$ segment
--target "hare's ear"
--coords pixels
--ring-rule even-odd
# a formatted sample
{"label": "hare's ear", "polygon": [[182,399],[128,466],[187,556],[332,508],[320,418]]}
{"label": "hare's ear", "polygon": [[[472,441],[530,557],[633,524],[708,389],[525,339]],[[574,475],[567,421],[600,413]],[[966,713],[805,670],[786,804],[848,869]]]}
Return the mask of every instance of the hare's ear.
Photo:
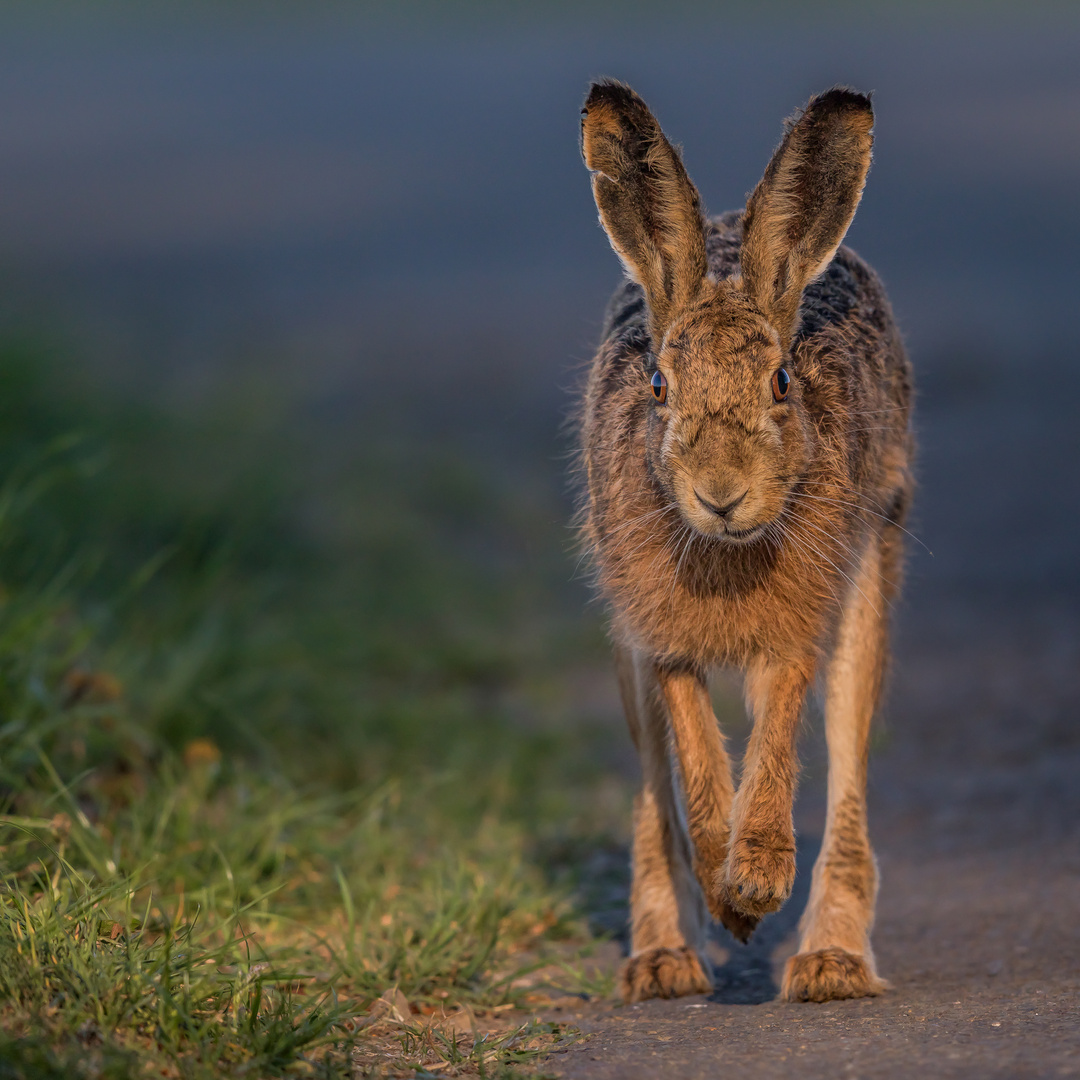
{"label": "hare's ear", "polygon": [[811,99],[804,111],[789,124],[783,139],[746,206],[740,266],[745,287],[781,335],[786,347],[797,328],[798,311],[804,288],[828,266],[843,239],[858,207],[871,159],[873,114],[869,97],[846,88],[835,88]]}
{"label": "hare's ear", "polygon": [[694,299],[707,273],[703,219],[698,192],[689,179],[678,154],[641,98],[624,84],[607,80],[593,84],[582,111],[582,151],[587,168],[593,172],[593,191],[602,224],[629,275],[644,288],[650,313],[652,334],[658,345],[677,310]]}

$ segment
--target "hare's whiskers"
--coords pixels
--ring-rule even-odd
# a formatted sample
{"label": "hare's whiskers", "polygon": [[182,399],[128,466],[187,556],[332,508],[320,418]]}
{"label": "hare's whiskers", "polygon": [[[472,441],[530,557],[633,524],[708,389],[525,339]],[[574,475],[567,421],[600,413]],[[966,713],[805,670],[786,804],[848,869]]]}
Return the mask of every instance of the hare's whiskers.
{"label": "hare's whiskers", "polygon": [[[854,507],[881,520],[893,525],[921,546],[933,557],[933,553],[921,538],[893,519],[856,501],[831,499],[793,490],[790,494],[803,498],[835,503],[837,505]],[[803,480],[802,484],[813,484],[817,486],[829,486],[837,489],[843,493],[859,496],[860,493],[839,483]]]}
{"label": "hare's whiskers", "polygon": [[796,537],[782,518],[778,518],[769,525],[775,524],[778,528],[780,540],[793,551],[801,564],[806,568],[816,571],[840,610],[844,611],[844,605],[828,577],[817,561],[809,557],[809,553],[805,547]]}
{"label": "hare's whiskers", "polygon": [[[879,617],[883,614],[856,582],[839,566],[830,559],[815,543],[812,538],[803,533],[802,538],[807,545],[823,559],[861,595]],[[804,519],[790,523],[796,525],[811,524]]]}
{"label": "hare's whiskers", "polygon": [[681,553],[677,562],[673,576],[671,595],[671,602],[673,607],[675,598],[675,590],[678,583],[681,567],[686,555],[698,537],[696,530],[688,527],[689,536],[683,544]]}

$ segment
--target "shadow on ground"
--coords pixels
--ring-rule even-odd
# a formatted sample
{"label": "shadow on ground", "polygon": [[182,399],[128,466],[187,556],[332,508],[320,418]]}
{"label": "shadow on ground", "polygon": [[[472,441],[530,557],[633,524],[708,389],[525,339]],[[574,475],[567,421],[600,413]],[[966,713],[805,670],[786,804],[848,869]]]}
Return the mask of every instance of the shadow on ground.
{"label": "shadow on ground", "polygon": [[[808,900],[813,866],[820,847],[820,837],[799,835],[797,850],[797,872],[792,895],[781,910],[764,918],[748,943],[740,943],[721,926],[713,925],[711,934],[714,956],[722,955],[723,959],[714,963],[714,992],[708,1000],[723,1004],[752,1005],[774,1000],[779,992],[774,958],[777,950],[796,934],[799,920]],[[578,901],[594,933],[617,942],[622,956],[628,955],[630,948],[629,932],[630,851],[625,845],[607,844],[591,850],[580,859]]]}

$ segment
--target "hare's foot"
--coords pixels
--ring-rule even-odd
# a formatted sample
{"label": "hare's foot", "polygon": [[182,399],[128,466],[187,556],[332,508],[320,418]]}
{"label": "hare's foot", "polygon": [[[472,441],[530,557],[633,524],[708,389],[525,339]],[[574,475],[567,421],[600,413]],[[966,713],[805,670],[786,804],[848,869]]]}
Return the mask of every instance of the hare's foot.
{"label": "hare's foot", "polygon": [[744,913],[731,906],[725,899],[726,893],[723,881],[723,871],[719,871],[716,876],[717,887],[707,895],[708,907],[713,918],[726,928],[739,942],[747,943],[760,921],[760,916]]}
{"label": "hare's foot", "polygon": [[863,957],[849,953],[837,947],[794,955],[787,961],[781,992],[781,999],[791,1002],[820,1002],[877,995],[888,989],[888,983],[881,979]]}
{"label": "hare's foot", "polygon": [[624,964],[620,974],[620,988],[624,1002],[631,1003],[655,997],[669,998],[688,995],[710,993],[713,988],[711,979],[701,958],[689,947],[674,948],[655,948],[629,958]]}
{"label": "hare's foot", "polygon": [[699,840],[696,845],[698,857],[695,864],[695,871],[712,918],[724,926],[736,939],[744,943],[749,940],[759,921],[759,917],[739,911],[727,902],[725,884],[725,867],[727,848],[725,836],[724,842],[714,844],[706,849],[706,857],[701,856],[704,845]]}
{"label": "hare's foot", "polygon": [[765,838],[753,836],[735,838],[724,871],[722,898],[726,905],[755,923],[766,914],[779,909],[790,895],[795,877],[795,847],[792,837]]}

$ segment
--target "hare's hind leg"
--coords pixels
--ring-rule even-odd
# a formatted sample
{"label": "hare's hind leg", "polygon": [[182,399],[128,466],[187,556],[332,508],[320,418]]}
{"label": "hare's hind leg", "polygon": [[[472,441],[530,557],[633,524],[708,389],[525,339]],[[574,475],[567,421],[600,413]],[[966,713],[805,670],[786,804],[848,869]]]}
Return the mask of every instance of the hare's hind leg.
{"label": "hare's hind leg", "polygon": [[701,894],[692,872],[690,846],[676,800],[668,744],[668,719],[652,664],[645,658],[617,646],[616,661],[620,690],[630,731],[640,756],[643,785],[635,801],[631,901],[631,954],[621,971],[621,994],[627,1002],[708,992],[712,989],[708,963],[704,955],[707,918]]}
{"label": "hare's hind leg", "polygon": [[891,589],[887,580],[899,567],[899,532],[890,525],[883,537],[872,536],[863,555],[854,585],[848,593],[836,647],[828,668],[825,717],[829,762],[827,817],[822,847],[814,868],[810,898],[802,919],[799,952],[787,962],[781,996],[788,1001],[818,1001],[875,995],[888,986],[877,974],[870,939],[877,889],[877,869],[867,833],[866,784],[869,728],[879,695],[887,650],[886,609]]}

